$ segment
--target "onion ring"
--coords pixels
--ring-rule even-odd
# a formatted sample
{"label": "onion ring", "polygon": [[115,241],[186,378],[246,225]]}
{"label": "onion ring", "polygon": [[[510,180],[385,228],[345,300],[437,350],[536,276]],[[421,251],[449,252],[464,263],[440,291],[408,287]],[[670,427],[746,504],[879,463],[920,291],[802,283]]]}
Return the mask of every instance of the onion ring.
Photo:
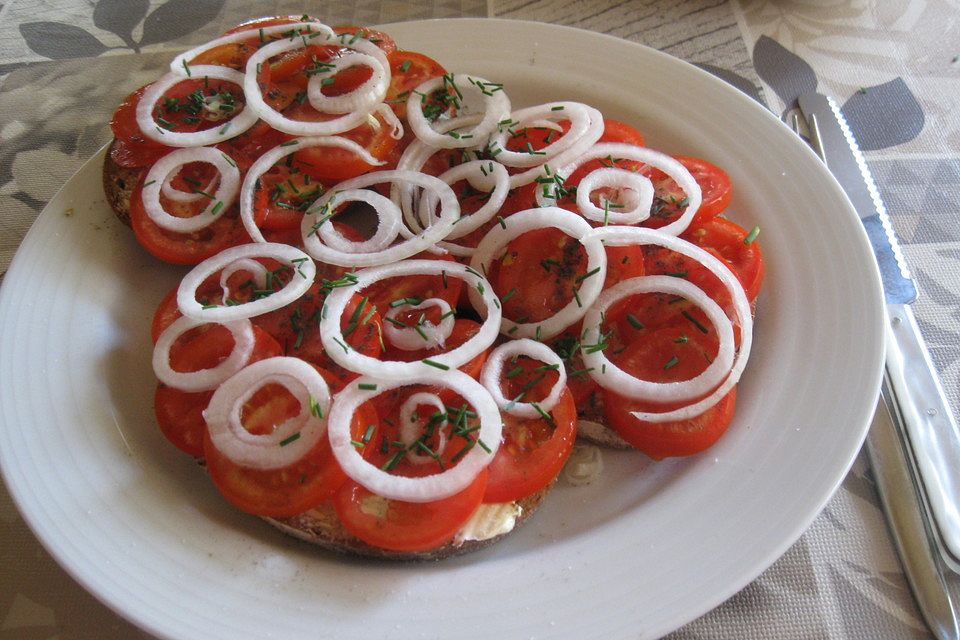
{"label": "onion ring", "polygon": [[[497,131],[497,124],[510,114],[510,100],[500,86],[478,77],[465,74],[447,74],[427,81],[410,92],[406,105],[408,123],[418,139],[436,148],[467,148],[485,144],[490,135]],[[436,90],[450,86],[459,96],[461,87],[482,97],[485,107],[481,121],[470,130],[462,134],[438,133],[424,115],[422,105],[423,97]],[[458,123],[463,116],[449,120],[449,123]],[[454,124],[452,129],[460,125]]]}
{"label": "onion ring", "polygon": [[[162,157],[153,164],[147,174],[141,192],[144,209],[150,219],[159,227],[179,233],[191,233],[210,226],[226,211],[231,207],[236,197],[240,182],[240,173],[235,162],[218,149],[211,147],[178,149]],[[163,187],[168,181],[182,166],[193,162],[204,162],[214,165],[220,173],[219,185],[209,204],[198,214],[188,217],[173,216],[163,209],[160,198]]]}
{"label": "onion ring", "polygon": [[[368,173],[335,185],[308,210],[302,221],[301,229],[305,250],[316,259],[329,264],[350,267],[363,267],[384,265],[406,259],[433,245],[448,234],[460,216],[460,208],[456,195],[446,183],[436,177],[411,171],[391,170]],[[320,242],[317,231],[331,214],[325,211],[329,202],[341,192],[368,187],[386,182],[408,182],[432,190],[439,195],[440,214],[435,223],[418,234],[388,248],[373,252],[359,253],[340,251]]]}
{"label": "onion ring", "polygon": [[[336,288],[326,298],[320,319],[320,337],[324,349],[333,360],[349,370],[369,376],[387,379],[399,379],[422,374],[427,375],[438,370],[451,371],[465,364],[485,350],[496,338],[501,319],[499,304],[488,281],[470,268],[455,262],[434,260],[407,260],[400,262],[364,269],[356,273],[356,282],[349,286]],[[469,340],[451,351],[431,357],[425,361],[385,361],[361,354],[345,343],[340,326],[340,319],[352,295],[382,279],[412,275],[436,275],[460,278],[473,290],[478,291],[477,301],[471,300],[479,312],[484,307],[485,318],[479,331]]]}
{"label": "onion ring", "polygon": [[[211,443],[218,451],[236,464],[247,468],[267,470],[284,468],[298,461],[310,452],[327,432],[326,416],[331,404],[330,390],[326,382],[312,365],[297,358],[279,356],[258,361],[244,368],[217,388],[203,414],[208,426]],[[278,424],[270,434],[256,435],[246,430],[242,423],[242,410],[245,403],[260,389],[269,384],[277,384],[286,388],[300,403],[299,415]]]}
{"label": "onion ring", "polygon": [[[727,378],[708,396],[692,404],[672,411],[660,412],[632,412],[633,416],[642,421],[659,422],[688,419],[701,414],[714,405],[733,388],[740,378],[748,360],[752,342],[752,328],[753,324],[751,308],[741,283],[728,267],[715,257],[697,246],[676,237],[664,234],[658,230],[635,227],[614,226],[594,229],[589,235],[602,241],[607,246],[618,246],[655,244],[680,253],[696,260],[718,277],[731,294],[735,311],[740,327],[740,345]],[[585,326],[586,334],[584,342],[592,337],[595,342],[598,335],[595,326]]]}
{"label": "onion ring", "polygon": [[[333,452],[343,471],[352,479],[373,493],[388,499],[420,503],[440,500],[464,490],[492,460],[499,446],[502,435],[501,416],[493,399],[483,386],[461,371],[453,370],[444,372],[421,372],[403,380],[362,377],[351,383],[338,393],[330,410],[328,422],[328,434]],[[429,385],[452,389],[471,405],[478,416],[481,426],[475,438],[482,446],[472,446],[456,465],[436,474],[419,477],[405,477],[392,475],[366,461],[352,442],[350,427],[354,413],[360,405],[381,393],[407,385]]]}
{"label": "onion ring", "polygon": [[433,427],[437,437],[437,444],[433,451],[434,455],[442,455],[448,441],[445,429],[449,422],[447,418],[447,408],[437,394],[424,392],[413,393],[401,406],[399,422],[399,439],[407,448],[406,456],[408,460],[417,465],[427,464],[434,461],[434,457],[421,452],[414,444],[421,436],[422,430],[417,428],[416,424],[418,420],[416,414],[417,407],[423,405],[430,405],[437,409],[444,417]]}
{"label": "onion ring", "polygon": [[[528,339],[521,339],[504,343],[492,350],[488,356],[481,373],[480,381],[493,397],[503,412],[522,418],[534,419],[542,416],[542,412],[548,412],[556,406],[566,388],[567,377],[562,359],[545,344]],[[544,399],[533,403],[505,398],[501,386],[501,378],[506,359],[521,355],[543,362],[547,365],[555,365],[558,373],[558,379]]]}
{"label": "onion ring", "polygon": [[170,364],[170,349],[177,339],[190,330],[209,323],[208,321],[181,316],[168,326],[160,335],[154,347],[152,359],[152,366],[155,374],[159,381],[168,386],[187,392],[198,392],[212,390],[243,368],[248,363],[254,348],[255,337],[252,325],[249,320],[244,319],[223,323],[234,338],[234,346],[227,357],[215,366],[191,372],[182,372],[174,370]]}
{"label": "onion ring", "polygon": [[[415,305],[407,303],[391,308],[384,316],[383,332],[392,346],[405,351],[410,351],[435,348],[445,348],[445,341],[452,333],[455,323],[451,307],[443,298],[429,298]],[[434,306],[440,308],[441,318],[438,326],[427,320],[421,325],[400,327],[395,324],[397,315],[402,312],[416,311]]]}
{"label": "onion ring", "polygon": [[251,166],[247,172],[240,191],[240,217],[245,229],[254,242],[267,242],[255,221],[254,210],[255,193],[259,179],[280,160],[293,153],[306,148],[327,146],[354,151],[365,163],[375,166],[383,164],[357,143],[349,139],[335,136],[319,136],[293,139],[269,150],[258,158]]}
{"label": "onion ring", "polygon": [[[548,339],[557,335],[582,318],[599,295],[606,277],[607,265],[606,253],[600,241],[591,236],[592,227],[579,215],[557,206],[525,210],[512,214],[504,225],[493,227],[478,245],[470,263],[472,268],[481,272],[487,272],[492,262],[510,242],[524,233],[549,227],[555,228],[580,241],[586,251],[588,259],[587,270],[591,275],[583,279],[575,297],[564,307],[552,316],[539,322],[519,323],[504,317],[501,323],[501,333],[509,337]],[[468,292],[472,303],[476,306],[477,292],[470,288]]]}
{"label": "onion ring", "polygon": [[[253,243],[229,248],[199,263],[182,279],[177,292],[177,304],[181,313],[185,316],[206,321],[227,321],[257,316],[280,308],[301,297],[310,288],[316,274],[316,265],[309,256],[293,246],[276,243]],[[196,293],[201,284],[210,276],[239,260],[258,258],[273,258],[293,271],[293,277],[283,288],[270,295],[239,304],[226,306],[203,306],[196,299]]]}
{"label": "onion ring", "polygon": [[[250,129],[258,121],[258,114],[247,103],[242,110],[229,120],[218,126],[193,132],[178,132],[161,128],[154,119],[153,112],[155,105],[168,89],[190,78],[171,71],[147,87],[137,104],[136,111],[136,119],[141,132],[151,140],[167,146],[178,147],[210,146],[232,138]],[[191,78],[213,78],[227,81],[244,87],[245,77],[241,72],[225,67],[213,65],[195,65],[191,70]]]}

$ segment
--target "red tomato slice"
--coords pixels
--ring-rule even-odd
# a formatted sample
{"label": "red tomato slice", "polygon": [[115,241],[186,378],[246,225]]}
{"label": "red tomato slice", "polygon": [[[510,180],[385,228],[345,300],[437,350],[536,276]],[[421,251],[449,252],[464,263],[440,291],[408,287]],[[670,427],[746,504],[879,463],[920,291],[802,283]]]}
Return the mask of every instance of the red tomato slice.
{"label": "red tomato slice", "polygon": [[504,316],[519,323],[540,321],[550,317],[574,299],[574,290],[579,288],[581,280],[586,274],[587,258],[585,250],[579,241],[554,228],[544,228],[525,233],[508,243],[501,257],[493,261],[488,270],[488,278],[501,301]]}
{"label": "red tomato slice", "polygon": [[752,302],[759,293],[765,273],[765,264],[759,243],[752,238],[750,233],[735,223],[725,218],[718,217],[704,223],[691,226],[681,237],[708,250],[728,266],[738,278],[743,286],[748,299]]}
{"label": "red tomato slice", "polygon": [[[192,233],[181,233],[165,230],[155,224],[148,216],[143,206],[141,191],[142,179],[131,195],[130,204],[130,218],[132,228],[141,246],[158,259],[175,264],[194,265],[219,252],[230,247],[250,242],[250,238],[243,226],[238,213],[238,205],[235,205],[208,227]],[[168,205],[164,208],[173,215],[194,215],[190,210],[181,212],[181,208]]]}
{"label": "red tomato slice", "polygon": [[487,473],[485,469],[466,489],[450,497],[433,502],[415,503],[385,499],[370,492],[351,480],[345,483],[336,493],[333,501],[337,514],[345,528],[352,534],[363,541],[379,548],[397,551],[412,552],[432,550],[450,541],[481,503],[487,481]]}
{"label": "red tomato slice", "polygon": [[[701,224],[717,216],[726,209],[732,198],[732,183],[726,172],[706,160],[685,156],[676,156],[675,159],[688,169],[701,188],[702,194],[702,203],[694,217],[693,224]],[[679,218],[686,206],[686,195],[676,182],[661,171],[646,166],[641,172],[650,177],[655,189],[655,195],[653,211],[650,219],[644,222],[644,226],[659,228]]]}
{"label": "red tomato slice", "polygon": [[[154,407],[159,427],[169,441],[181,450],[197,458],[203,457],[203,437],[207,427],[201,412],[208,406],[214,391],[198,392],[186,392],[161,384],[156,389]],[[194,371],[215,366],[228,356],[234,345],[233,337],[223,325],[207,325],[177,341],[171,351],[170,358],[171,366],[177,371]],[[255,343],[250,363],[281,354],[280,345],[264,331],[254,328]]]}
{"label": "red tomato slice", "polygon": [[435,60],[425,55],[412,51],[398,50],[387,55],[391,68],[391,80],[385,100],[392,108],[397,116],[401,118],[406,118],[406,100],[411,91],[428,80],[446,74],[446,69]]}
{"label": "red tomato slice", "polygon": [[[504,434],[502,443],[489,467],[489,477],[483,501],[488,503],[516,501],[541,489],[554,480],[569,456],[575,440],[577,413],[572,394],[566,389],[558,403],[549,413],[550,418],[526,419],[514,417],[503,411]],[[536,371],[544,365],[538,361],[522,357],[514,364],[508,364],[503,385],[504,397],[515,398],[522,395],[522,401],[533,402],[546,396],[558,376],[552,371]]]}
{"label": "red tomato slice", "polygon": [[[664,411],[679,407],[687,403],[667,404],[645,403],[620,396],[604,389],[604,409],[608,424],[630,444],[655,459],[673,456],[691,455],[704,450],[716,442],[727,429],[732,419],[736,394],[734,389],[716,405],[697,417],[687,420],[657,423],[639,421],[630,414],[636,411]],[[650,332],[645,339],[633,342],[622,353],[611,357],[618,366],[638,378],[660,382],[672,382],[689,379],[702,372],[716,353],[716,340],[701,333],[688,330],[684,327],[672,326]]]}
{"label": "red tomato slice", "polygon": [[[204,451],[208,472],[221,494],[232,504],[243,511],[256,515],[272,517],[291,517],[317,506],[332,496],[346,479],[333,454],[327,438],[321,438],[313,449],[299,461],[281,469],[267,470],[244,468],[225,457],[214,447],[207,432],[204,438]],[[253,433],[268,433],[276,424],[297,414],[300,405],[286,390],[274,385],[269,385],[256,392],[244,408],[245,426]],[[350,428],[354,437],[359,440],[371,425],[377,422],[376,415],[368,405],[362,405],[355,414]]]}
{"label": "red tomato slice", "polygon": [[[254,323],[265,330],[281,344],[285,355],[301,358],[321,368],[330,375],[325,378],[335,392],[359,375],[345,369],[335,362],[323,348],[320,336],[319,323],[326,290],[326,284],[322,281],[311,286],[307,293],[295,302],[281,309],[253,318]],[[360,354],[375,358],[381,356],[381,315],[368,298],[355,294],[348,303],[340,323],[347,344]]]}

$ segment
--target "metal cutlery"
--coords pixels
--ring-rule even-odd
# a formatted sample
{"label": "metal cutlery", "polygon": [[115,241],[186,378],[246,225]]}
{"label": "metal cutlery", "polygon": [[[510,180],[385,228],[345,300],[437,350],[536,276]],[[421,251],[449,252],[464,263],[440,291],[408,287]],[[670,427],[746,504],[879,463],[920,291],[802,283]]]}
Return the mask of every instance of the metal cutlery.
{"label": "metal cutlery", "polygon": [[860,150],[836,103],[822,94],[808,93],[799,96],[800,115],[793,111],[788,123],[800,135],[805,124],[807,140],[843,188],[862,221],[877,258],[887,302],[886,367],[878,411],[867,440],[867,449],[899,554],[922,615],[938,638],[960,638],[954,604],[944,582],[943,563],[955,569],[960,567],[960,513],[956,510],[960,500],[960,437],[909,305],[917,296],[886,211]]}

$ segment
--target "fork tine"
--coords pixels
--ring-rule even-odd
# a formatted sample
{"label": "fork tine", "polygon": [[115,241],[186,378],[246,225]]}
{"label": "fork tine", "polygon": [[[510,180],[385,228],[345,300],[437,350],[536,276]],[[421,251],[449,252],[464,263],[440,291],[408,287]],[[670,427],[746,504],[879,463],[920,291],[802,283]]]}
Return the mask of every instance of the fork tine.
{"label": "fork tine", "polygon": [[818,122],[815,114],[811,113],[808,118],[808,125],[810,132],[810,143],[814,150],[824,163],[827,163],[825,152],[823,145],[823,139],[820,133]]}

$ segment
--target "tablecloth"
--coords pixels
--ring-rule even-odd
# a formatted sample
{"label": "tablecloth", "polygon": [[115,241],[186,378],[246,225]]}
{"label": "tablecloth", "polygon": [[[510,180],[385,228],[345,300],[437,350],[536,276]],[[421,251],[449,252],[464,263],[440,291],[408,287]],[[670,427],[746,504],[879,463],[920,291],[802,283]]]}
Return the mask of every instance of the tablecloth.
{"label": "tablecloth", "polygon": [[[487,16],[558,23],[609,34],[650,46],[706,68],[782,115],[802,90],[816,88],[837,98],[860,142],[904,246],[921,294],[914,308],[955,414],[960,401],[960,111],[960,6],[955,0],[707,0],[606,2],[595,0],[447,0],[328,2],[229,0],[95,0],[1,0],[0,5],[0,274],[4,273],[28,228],[51,195],[111,136],[106,122],[115,106],[131,90],[154,79],[174,52],[211,38],[242,19],[263,14],[311,13],[330,23],[371,24],[439,17]],[[914,605],[890,540],[868,464],[862,453],[832,500],[796,544],[755,581],[719,607],[671,635],[676,640],[751,638],[878,640],[929,637]],[[147,637],[86,593],[49,557],[20,518],[8,493],[0,486],[0,639],[105,639]],[[955,591],[960,591],[960,579],[950,578]]]}

